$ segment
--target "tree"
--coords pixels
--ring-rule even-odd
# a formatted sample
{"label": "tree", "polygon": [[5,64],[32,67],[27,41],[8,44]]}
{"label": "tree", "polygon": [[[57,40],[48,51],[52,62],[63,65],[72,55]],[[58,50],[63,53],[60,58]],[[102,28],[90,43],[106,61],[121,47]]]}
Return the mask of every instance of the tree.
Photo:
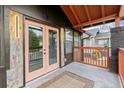
{"label": "tree", "polygon": [[29,35],[29,42],[30,40],[29,44],[30,48],[35,48],[39,47],[40,37],[38,37],[35,33],[35,31],[34,33],[31,29],[29,32],[30,32]]}

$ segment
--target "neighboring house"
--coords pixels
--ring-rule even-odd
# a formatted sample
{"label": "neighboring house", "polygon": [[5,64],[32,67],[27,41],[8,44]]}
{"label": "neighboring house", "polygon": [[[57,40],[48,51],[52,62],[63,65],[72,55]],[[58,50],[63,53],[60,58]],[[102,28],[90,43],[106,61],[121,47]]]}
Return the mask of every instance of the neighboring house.
{"label": "neighboring house", "polygon": [[83,45],[86,46],[102,47],[111,47],[110,39],[111,35],[110,32],[110,28],[114,27],[114,23],[115,24],[114,22],[110,23],[98,26],[94,27],[92,27],[84,30],[91,34],[92,35],[83,34]]}
{"label": "neighboring house", "polygon": [[[87,37],[83,39],[83,46],[88,47],[111,47],[111,39],[110,41],[111,36],[110,32],[101,32],[97,29],[92,29],[94,30],[90,30],[87,32],[91,33],[91,36]],[[111,55],[111,48],[109,51],[110,57]],[[86,36],[85,34],[84,36]]]}
{"label": "neighboring house", "polygon": [[101,47],[110,47],[111,45],[110,41],[111,43],[110,38],[111,36],[109,32],[105,32],[103,33],[98,33],[95,38],[95,45]]}
{"label": "neighboring house", "polygon": [[101,47],[110,47],[111,46],[110,43],[110,33],[109,32],[105,32],[103,33],[98,33],[94,36],[96,37],[92,37],[92,36],[88,38],[85,38],[84,41],[84,46],[88,46]]}

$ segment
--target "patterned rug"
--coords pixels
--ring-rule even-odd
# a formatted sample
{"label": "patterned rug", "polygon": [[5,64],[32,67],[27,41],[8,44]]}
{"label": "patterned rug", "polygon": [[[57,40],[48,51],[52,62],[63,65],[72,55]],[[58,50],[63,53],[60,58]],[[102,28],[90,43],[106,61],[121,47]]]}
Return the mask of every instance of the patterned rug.
{"label": "patterned rug", "polygon": [[38,87],[39,88],[92,88],[94,85],[94,81],[88,79],[77,75],[68,71],[64,71],[66,72],[63,72],[55,77],[49,80]]}

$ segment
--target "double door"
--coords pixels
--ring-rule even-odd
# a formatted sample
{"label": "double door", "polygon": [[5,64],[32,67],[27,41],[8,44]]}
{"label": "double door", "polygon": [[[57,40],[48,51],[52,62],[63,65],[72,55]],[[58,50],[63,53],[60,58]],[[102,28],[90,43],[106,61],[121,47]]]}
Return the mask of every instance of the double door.
{"label": "double door", "polygon": [[41,24],[33,21],[27,20],[25,20],[25,76],[26,82],[27,82],[36,78],[53,70],[59,67],[59,36],[58,29],[53,27]]}

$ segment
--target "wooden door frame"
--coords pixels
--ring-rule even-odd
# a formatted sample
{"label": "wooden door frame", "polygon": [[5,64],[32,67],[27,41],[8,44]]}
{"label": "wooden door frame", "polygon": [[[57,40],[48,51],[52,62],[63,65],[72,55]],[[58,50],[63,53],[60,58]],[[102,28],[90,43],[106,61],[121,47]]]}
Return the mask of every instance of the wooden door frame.
{"label": "wooden door frame", "polygon": [[[25,20],[25,81],[27,82],[32,80],[36,78],[35,77],[37,78],[38,76],[42,76],[40,75],[45,73],[46,68],[44,68],[44,65],[42,68],[32,72],[29,72],[29,59],[28,55],[29,51],[29,43],[28,45],[29,39],[28,40],[29,36],[28,38],[29,32],[29,28],[27,27],[30,23],[30,25],[34,25],[40,27],[44,30],[45,28],[45,26],[39,23],[34,22],[29,20]],[[45,58],[44,57],[46,56],[43,55],[43,64],[46,65],[44,60]],[[45,42],[44,39],[44,35],[43,38],[43,42]],[[46,31],[43,31],[43,34],[46,34],[44,32]],[[44,49],[44,44],[43,47]],[[38,73],[42,73],[40,74]]]}
{"label": "wooden door frame", "polygon": [[[49,64],[49,60],[48,63],[47,65],[48,71],[46,72],[49,72],[56,69],[60,67],[60,50],[59,45],[60,47],[59,38],[60,38],[59,35],[59,29],[55,28],[56,27],[46,26],[47,38],[47,48],[46,46],[47,50],[47,54],[48,52],[47,57],[47,59],[48,61],[49,59],[49,30],[53,30],[53,31],[57,32],[57,63],[51,65],[51,67]],[[53,68],[54,68],[54,69],[53,70]]]}
{"label": "wooden door frame", "polygon": [[[58,67],[57,68],[60,68],[60,63],[62,62],[60,60],[61,57],[60,57],[60,48],[59,47],[60,47],[60,34],[59,34],[60,29],[58,28],[57,27],[49,26],[42,23],[42,22],[38,22],[38,21],[31,20],[29,18],[26,18],[24,20],[25,23],[24,23],[24,26],[25,28],[24,29],[25,29],[25,33],[24,33],[24,69],[25,69],[24,73],[25,75],[24,75],[24,78],[25,78],[24,82],[26,83],[26,82],[28,82],[36,78],[34,78],[28,81],[26,81],[26,77],[27,77],[27,75],[26,72],[27,70],[26,70],[26,60],[25,57],[26,57],[25,49],[26,49],[26,31],[27,31],[27,29],[26,26],[27,24],[26,21],[29,21],[29,24],[31,22],[31,23],[34,23],[32,25],[36,24],[36,27],[38,25],[38,27],[41,27],[44,26],[45,29],[46,30],[46,28],[50,27],[49,28],[51,28],[54,29],[58,31],[58,33],[57,32],[58,44],[57,45],[58,45],[58,49],[57,50],[58,50],[57,55],[58,58],[57,58],[57,61],[58,61]],[[44,73],[36,77],[37,79],[39,76],[49,73],[50,71],[52,71],[52,70],[49,70],[47,71],[47,68],[46,68],[47,66],[46,66],[45,69],[47,71],[46,73]],[[56,68],[54,69],[53,70],[55,70]],[[46,32],[48,32],[47,30]],[[48,58],[49,56],[47,57]],[[43,25],[41,26],[41,25]],[[43,36],[44,37],[44,36]],[[46,39],[46,38],[45,39]],[[43,49],[44,50],[44,49]],[[49,62],[48,63],[49,63]],[[46,65],[46,64],[45,64]],[[45,72],[45,71],[44,72]]]}

